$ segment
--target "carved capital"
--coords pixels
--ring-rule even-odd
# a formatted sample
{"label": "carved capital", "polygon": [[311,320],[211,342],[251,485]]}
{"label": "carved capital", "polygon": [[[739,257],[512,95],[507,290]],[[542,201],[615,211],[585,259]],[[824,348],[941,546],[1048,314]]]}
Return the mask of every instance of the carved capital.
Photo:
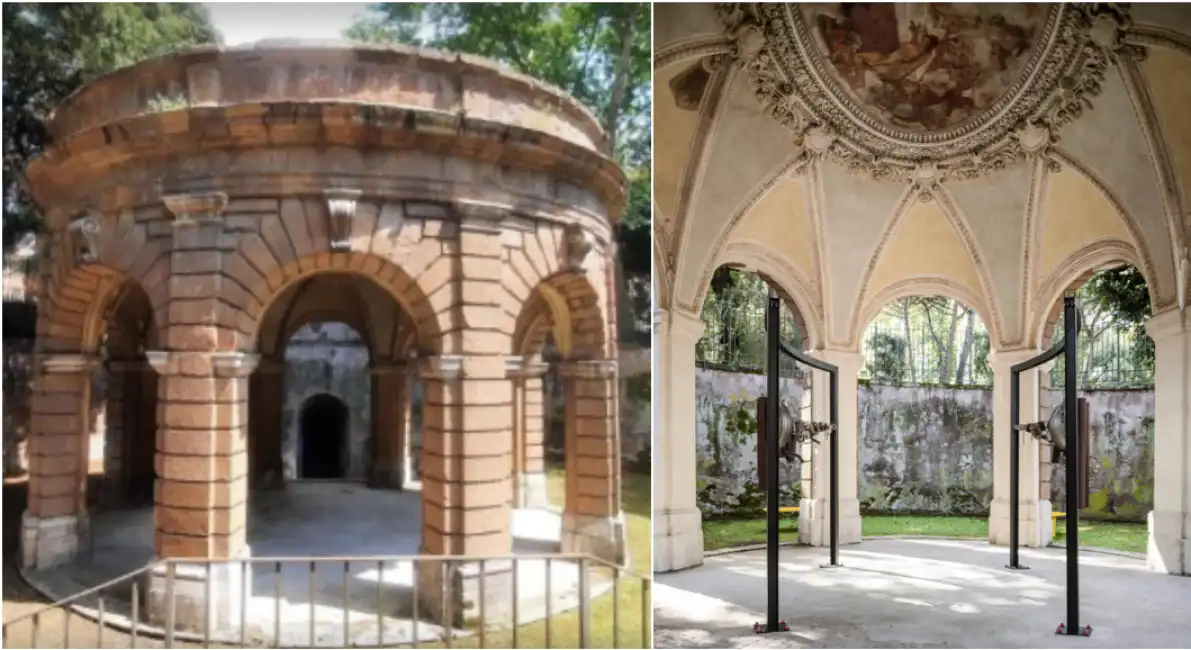
{"label": "carved capital", "polygon": [[323,191],[327,207],[327,229],[330,245],[333,250],[341,250],[349,247],[351,233],[351,223],[355,216],[357,203],[362,191],[356,189],[332,188]]}
{"label": "carved capital", "polygon": [[618,367],[617,359],[601,359],[599,360],[584,360],[568,361],[561,364],[559,370],[562,377],[573,379],[596,380],[606,380],[616,378]]}
{"label": "carved capital", "polygon": [[87,373],[97,366],[98,360],[94,355],[70,353],[63,354],[41,354],[40,362],[42,371],[47,374],[70,374]]}
{"label": "carved capital", "polygon": [[441,356],[422,357],[417,360],[417,364],[419,376],[425,379],[441,381],[452,381],[462,378],[462,357],[457,355],[439,355]]}
{"label": "carved capital", "polygon": [[180,374],[190,376],[200,376],[224,378],[246,378],[257,368],[261,358],[259,354],[237,351],[216,351],[206,352],[154,350],[145,352],[148,363],[154,370],[163,375]]}
{"label": "carved capital", "polygon": [[541,361],[535,357],[528,358],[518,355],[505,357],[505,361],[507,376],[511,378],[526,378],[541,377],[548,371],[549,365]]}
{"label": "carved capital", "polygon": [[564,258],[564,267],[573,270],[581,269],[588,256],[593,249],[595,244],[593,235],[577,223],[569,223],[564,228],[565,241]]}
{"label": "carved capital", "polygon": [[175,217],[174,225],[189,225],[204,221],[211,221],[221,218],[228,202],[227,194],[223,192],[199,193],[167,195],[162,197],[163,202],[167,208]]}
{"label": "carved capital", "polygon": [[91,214],[86,214],[71,221],[67,228],[73,247],[77,262],[95,262],[98,258],[98,248],[101,229],[101,222],[97,217]]}

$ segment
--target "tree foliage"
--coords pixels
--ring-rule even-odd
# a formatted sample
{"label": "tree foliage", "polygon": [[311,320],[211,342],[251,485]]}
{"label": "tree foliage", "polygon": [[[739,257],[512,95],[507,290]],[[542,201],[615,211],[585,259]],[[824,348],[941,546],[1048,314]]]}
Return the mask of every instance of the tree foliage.
{"label": "tree foliage", "polygon": [[27,164],[48,144],[46,121],[51,110],[77,88],[96,77],[134,62],[194,44],[216,42],[218,36],[203,5],[174,3],[4,3],[3,8],[3,107],[4,155],[3,160],[4,242],[6,250],[22,234],[39,227],[40,217],[17,183]]}
{"label": "tree foliage", "polygon": [[345,36],[359,41],[432,47],[489,57],[513,69],[556,86],[584,104],[596,116],[608,137],[607,152],[625,169],[629,181],[627,209],[617,228],[624,277],[621,293],[630,299],[634,320],[648,332],[649,284],[651,253],[650,153],[651,85],[651,14],[648,3],[382,3],[372,5],[369,12],[348,29]]}

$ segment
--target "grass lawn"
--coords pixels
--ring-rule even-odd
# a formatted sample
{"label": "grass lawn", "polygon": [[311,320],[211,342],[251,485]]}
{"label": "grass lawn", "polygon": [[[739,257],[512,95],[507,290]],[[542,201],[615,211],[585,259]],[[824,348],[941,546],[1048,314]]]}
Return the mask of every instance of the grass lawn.
{"label": "grass lawn", "polygon": [[[619,630],[618,638],[614,644],[614,592],[609,591],[592,600],[590,612],[590,648],[641,648],[642,630],[649,630],[651,607],[643,607],[643,591],[640,576],[651,577],[651,505],[650,476],[626,472],[622,475],[622,505],[625,520],[628,567],[635,575],[623,575],[615,595],[618,600]],[[518,627],[517,648],[579,648],[578,610],[574,609],[550,617],[550,644],[546,645],[546,621],[540,621]],[[552,505],[561,508],[565,497],[565,476],[562,468],[548,468],[548,497]],[[513,647],[511,630],[488,630],[485,641],[487,647]],[[474,636],[466,639],[456,639],[452,645],[457,648],[479,647],[479,638]],[[443,647],[443,644],[421,644],[420,647]],[[613,573],[609,570],[605,573],[610,580]]]}
{"label": "grass lawn", "polygon": [[[862,535],[870,536],[922,535],[977,539],[988,538],[988,523],[985,517],[945,516],[907,516],[870,515],[862,517]],[[1088,521],[1080,521],[1080,545],[1135,552],[1145,552],[1148,532],[1145,524],[1132,523]],[[715,550],[753,544],[763,544],[766,540],[766,523],[764,518],[749,519],[715,519],[703,521],[704,544],[705,550]],[[779,531],[780,541],[797,541],[797,518],[783,514]],[[1065,522],[1059,519],[1056,542],[1062,543],[1065,538]]]}
{"label": "grass lawn", "polygon": [[[1079,524],[1079,542],[1081,546],[1099,547],[1131,552],[1145,553],[1148,540],[1148,528],[1146,523],[1110,522],[1081,520]],[[1066,521],[1058,520],[1055,542],[1061,544],[1066,542]]]}

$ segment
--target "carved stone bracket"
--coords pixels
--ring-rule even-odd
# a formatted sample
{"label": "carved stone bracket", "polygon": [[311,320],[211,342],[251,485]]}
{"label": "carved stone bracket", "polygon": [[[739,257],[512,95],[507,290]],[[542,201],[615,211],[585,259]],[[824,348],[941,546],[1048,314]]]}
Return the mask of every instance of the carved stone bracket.
{"label": "carved stone bracket", "polygon": [[211,221],[221,218],[228,202],[227,194],[223,192],[166,195],[162,197],[163,202],[167,208],[175,217],[174,225],[191,225],[206,221]]}
{"label": "carved stone bracket", "polygon": [[592,380],[604,380],[616,378],[618,367],[618,361],[611,359],[601,359],[599,360],[577,360],[564,362],[559,367],[560,375],[566,378]]}
{"label": "carved stone bracket", "polygon": [[63,354],[42,354],[40,361],[42,371],[47,374],[77,374],[91,371],[98,364],[98,359],[92,355],[67,353]]}
{"label": "carved stone bracket", "polygon": [[573,270],[581,269],[587,257],[594,248],[594,237],[579,224],[575,223],[569,223],[564,228],[565,243],[564,256],[564,267]]}
{"label": "carved stone bracket", "polygon": [[333,250],[341,250],[349,247],[351,232],[351,223],[355,216],[357,203],[362,191],[356,189],[332,188],[323,191],[327,206],[327,231],[329,236],[330,246]]}
{"label": "carved stone bracket", "polygon": [[[1082,3],[1049,5],[1029,52],[1023,60],[1023,70],[995,101],[956,125],[918,130],[903,126],[878,109],[863,103],[847,89],[818,43],[815,24],[802,5],[755,3],[723,3],[715,5],[726,36],[735,43],[731,54],[738,58],[763,112],[793,132],[796,151],[808,157],[828,157],[852,172],[880,179],[899,179],[910,183],[925,201],[933,197],[935,184],[954,179],[968,179],[1001,169],[1028,156],[1038,156],[1055,165],[1048,151],[1060,126],[1079,117],[1099,92],[1108,67],[1122,56],[1144,56],[1142,48],[1125,42],[1125,32],[1131,23],[1126,5]],[[934,175],[922,176],[925,167],[932,167]]]}
{"label": "carved stone bracket", "polygon": [[439,356],[421,357],[417,359],[417,363],[419,376],[425,379],[444,381],[452,381],[462,378],[462,357],[457,355],[441,355]]}
{"label": "carved stone bracket", "polygon": [[98,252],[99,238],[101,231],[101,224],[99,219],[93,215],[89,214],[79,217],[70,222],[67,229],[74,249],[77,262],[93,262],[98,260]]}

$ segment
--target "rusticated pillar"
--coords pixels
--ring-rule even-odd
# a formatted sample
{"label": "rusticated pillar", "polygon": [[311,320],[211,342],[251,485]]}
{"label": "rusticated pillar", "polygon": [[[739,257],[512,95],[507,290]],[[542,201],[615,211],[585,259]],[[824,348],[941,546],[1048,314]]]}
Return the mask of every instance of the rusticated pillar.
{"label": "rusticated pillar", "polygon": [[28,507],[22,518],[22,566],[31,569],[46,569],[69,562],[77,555],[82,540],[86,540],[89,530],[86,500],[91,412],[91,375],[96,362],[93,356],[78,354],[40,354],[37,360],[39,364],[32,401],[32,434],[29,443]]}
{"label": "rusticated pillar", "polygon": [[620,498],[619,425],[617,366],[616,360],[585,360],[563,362],[561,373],[566,383],[564,391],[566,444],[566,507],[564,515],[562,547],[564,552],[585,553],[616,563],[624,562],[625,545],[623,517]]}
{"label": "rusticated pillar", "polygon": [[409,364],[402,361],[376,361],[370,366],[373,415],[372,419],[374,452],[372,467],[368,481],[369,487],[387,489],[400,489],[404,488],[407,444],[407,432],[409,404]]}
{"label": "rusticated pillar", "polygon": [[544,459],[544,444],[543,377],[549,366],[540,361],[519,356],[510,356],[505,360],[513,391],[513,444],[514,508],[549,508]]}
{"label": "rusticated pillar", "polygon": [[[1039,349],[996,350],[989,355],[993,371],[993,500],[990,506],[989,542],[998,545],[1010,544],[1011,519],[1011,452],[1015,437],[1009,427],[1011,415],[1010,392],[1012,366],[1030,359],[1041,353]],[[1019,522],[1019,545],[1027,547],[1039,547],[1044,545],[1050,532],[1049,511],[1044,511],[1039,498],[1041,443],[1033,437],[1024,433],[1018,436],[1020,477],[1018,486]],[[1020,373],[1019,423],[1037,422],[1041,417],[1040,404],[1040,389],[1041,369],[1037,368]]]}

